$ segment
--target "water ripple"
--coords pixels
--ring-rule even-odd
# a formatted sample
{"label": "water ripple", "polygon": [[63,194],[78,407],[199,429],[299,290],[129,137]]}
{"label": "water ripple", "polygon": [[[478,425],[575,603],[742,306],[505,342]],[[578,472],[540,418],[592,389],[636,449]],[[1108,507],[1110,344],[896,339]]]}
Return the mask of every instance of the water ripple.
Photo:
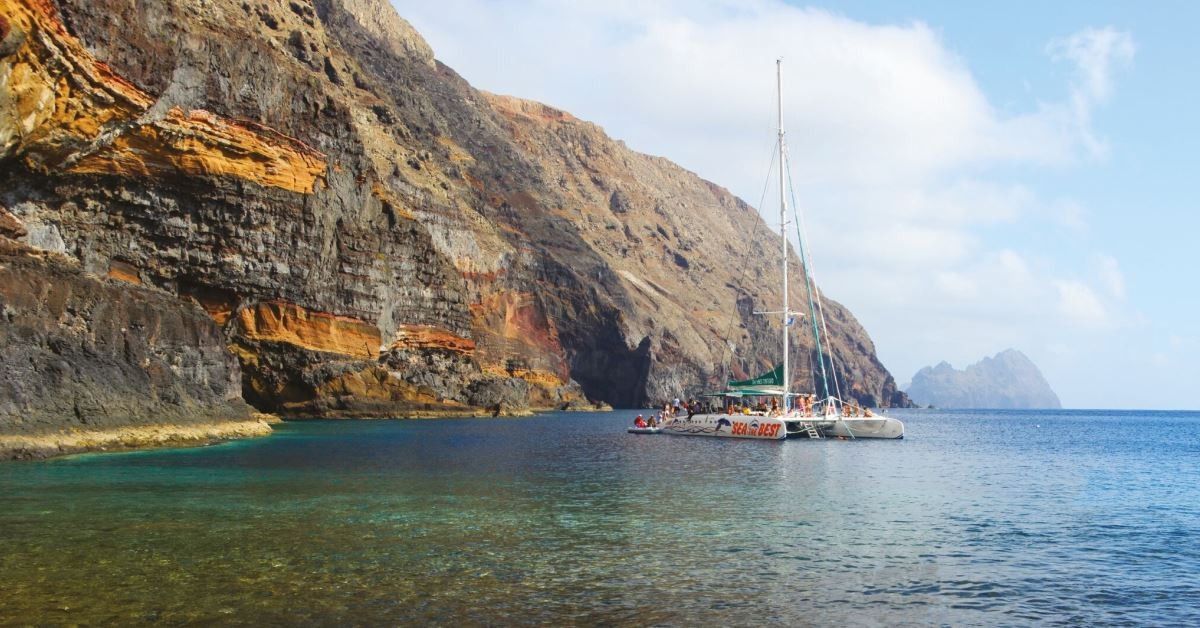
{"label": "water ripple", "polygon": [[[760,443],[627,435],[623,416],[568,414],[507,421],[321,422],[285,425],[270,439],[200,449],[78,457],[44,463],[0,465],[0,539],[0,623],[426,624],[797,625],[998,625],[1055,624],[1196,625],[1200,619],[1200,415],[1184,413],[911,413],[905,415],[910,437],[899,443],[804,442]],[[1127,433],[1155,433],[1156,440],[1124,438]],[[1044,427],[1033,440],[1025,438],[1033,421]]]}

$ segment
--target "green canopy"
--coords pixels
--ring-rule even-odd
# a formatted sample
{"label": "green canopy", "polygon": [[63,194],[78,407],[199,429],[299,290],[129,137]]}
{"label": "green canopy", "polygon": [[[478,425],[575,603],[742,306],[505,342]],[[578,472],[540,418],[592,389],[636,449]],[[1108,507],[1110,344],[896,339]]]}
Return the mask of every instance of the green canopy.
{"label": "green canopy", "polygon": [[[729,397],[736,398],[756,396],[774,396],[778,397],[783,395],[782,387],[774,388],[767,388],[744,388],[704,394],[703,397]],[[802,396],[800,393],[789,392],[788,397],[797,397]]]}
{"label": "green canopy", "polygon": [[[740,381],[731,380],[727,383],[728,388],[736,390],[741,389],[761,389],[767,387],[778,387],[781,391],[783,384],[783,366],[781,363],[772,370],[754,378]],[[747,394],[771,394],[773,393],[744,393]],[[774,394],[780,394],[780,392],[775,392]]]}

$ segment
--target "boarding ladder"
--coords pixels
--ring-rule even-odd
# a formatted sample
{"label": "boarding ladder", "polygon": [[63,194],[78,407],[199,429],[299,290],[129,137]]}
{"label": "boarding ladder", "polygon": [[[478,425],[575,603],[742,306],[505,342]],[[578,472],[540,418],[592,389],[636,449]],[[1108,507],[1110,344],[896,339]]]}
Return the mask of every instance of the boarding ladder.
{"label": "boarding ladder", "polygon": [[809,439],[822,439],[823,437],[822,433],[816,427],[812,422],[806,422],[801,424],[802,429],[807,435]]}

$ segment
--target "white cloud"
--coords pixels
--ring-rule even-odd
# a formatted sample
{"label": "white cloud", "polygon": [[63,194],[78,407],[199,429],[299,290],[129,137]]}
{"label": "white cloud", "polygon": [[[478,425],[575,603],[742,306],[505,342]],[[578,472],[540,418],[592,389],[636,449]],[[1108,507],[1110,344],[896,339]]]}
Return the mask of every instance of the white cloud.
{"label": "white cloud", "polygon": [[1056,60],[1069,60],[1076,65],[1078,76],[1075,89],[1082,97],[1097,103],[1105,103],[1113,92],[1112,72],[1114,67],[1131,64],[1136,51],[1136,46],[1130,34],[1108,27],[1103,29],[1087,28],[1068,37],[1053,39],[1047,46],[1047,52]]}
{"label": "white cloud", "polygon": [[1054,39],[1047,44],[1046,51],[1057,61],[1067,61],[1074,64],[1075,77],[1072,83],[1070,104],[1071,118],[1082,142],[1092,156],[1105,157],[1109,149],[1106,141],[1096,136],[1091,125],[1091,111],[1096,105],[1106,103],[1113,93],[1113,67],[1129,65],[1137,49],[1130,34],[1108,27],[1102,29],[1088,28],[1065,38]]}
{"label": "white cloud", "polygon": [[841,266],[900,267],[916,270],[955,264],[972,257],[972,251],[977,245],[970,234],[958,230],[901,223],[894,223],[861,227],[850,235],[840,237],[834,245],[826,249],[829,253],[820,263],[836,263]]}
{"label": "white cloud", "polygon": [[1085,216],[1085,211],[1079,203],[1070,199],[1063,199],[1054,205],[1051,213],[1061,226],[1075,233],[1082,233],[1086,231],[1088,226]]}
{"label": "white cloud", "polygon": [[[793,178],[808,225],[820,282],[830,295],[846,303],[874,336],[882,358],[900,380],[924,365],[945,359],[966,364],[1006,347],[1045,347],[1048,354],[1080,353],[1071,334],[1081,330],[1106,330],[1123,318],[1118,306],[1127,288],[1116,257],[1098,256],[1085,244],[1087,209],[1069,197],[1046,198],[1036,188],[997,173],[1032,167],[1070,168],[1107,154],[1107,142],[1093,126],[1093,110],[1114,98],[1116,70],[1130,63],[1137,49],[1130,35],[1112,28],[1088,28],[1046,44],[1046,63],[1070,64],[1066,99],[1033,101],[1026,111],[993,107],[962,55],[946,45],[937,29],[920,21],[890,25],[867,24],[824,10],[796,7],[777,0],[610,0],[444,0],[438,3],[392,0],[429,40],[438,57],[480,88],[540,100],[597,123],[636,150],[665,156],[757,204],[763,189],[775,127],[774,58],[784,57],[784,100]],[[1029,233],[1060,232],[1051,244],[1028,241]]]}
{"label": "white cloud", "polygon": [[1120,269],[1118,261],[1114,257],[1107,255],[1097,255],[1100,277],[1103,284],[1106,288],[1111,296],[1117,299],[1123,299],[1125,295],[1125,284],[1124,277]]}
{"label": "white cloud", "polygon": [[979,286],[974,276],[965,273],[949,271],[942,271],[935,274],[936,284],[940,292],[948,298],[962,301],[976,299],[979,294]]}
{"label": "white cloud", "polygon": [[1057,357],[1071,357],[1074,353],[1072,347],[1062,342],[1052,342],[1047,347],[1050,354]]}
{"label": "white cloud", "polygon": [[[989,103],[962,58],[944,45],[938,32],[921,22],[898,25],[869,25],[818,9],[796,7],[780,2],[589,2],[450,0],[434,4],[397,0],[398,7],[431,41],[436,54],[482,88],[543,100],[599,123],[640,150],[668,156],[754,201],[765,171],[762,155],[774,124],[774,58],[783,56],[786,118],[797,177],[808,183],[871,185],[926,181],[967,166],[1000,163],[1066,164],[1095,141],[1088,116],[1094,97],[1088,96],[1077,111],[1072,103],[1053,104],[1014,116],[1001,114]],[[1081,74],[1110,92],[1106,60],[1123,50],[1119,37],[1105,48],[1102,35],[1078,34],[1053,49],[1057,55],[1079,65]]]}
{"label": "white cloud", "polygon": [[1011,250],[1006,249],[997,252],[997,260],[1000,268],[1005,275],[1019,282],[1027,281],[1029,276],[1029,269],[1027,264],[1023,258],[1017,253]]}
{"label": "white cloud", "polygon": [[1092,289],[1084,283],[1074,280],[1058,280],[1054,282],[1058,292],[1058,308],[1061,314],[1071,322],[1092,328],[1100,328],[1108,326],[1110,322],[1110,317],[1104,305]]}

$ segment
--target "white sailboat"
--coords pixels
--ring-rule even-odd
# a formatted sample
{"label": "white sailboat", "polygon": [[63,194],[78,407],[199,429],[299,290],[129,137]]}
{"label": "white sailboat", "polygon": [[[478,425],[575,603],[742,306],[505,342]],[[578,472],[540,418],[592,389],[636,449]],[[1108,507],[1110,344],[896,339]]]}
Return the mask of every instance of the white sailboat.
{"label": "white sailboat", "polygon": [[[811,278],[811,258],[805,259],[802,237],[800,250],[809,300],[809,317],[818,354],[824,398],[810,403],[806,397],[796,403],[801,395],[791,392],[789,364],[789,327],[794,319],[805,314],[790,310],[788,291],[788,262],[786,166],[787,155],[783,125],[781,61],[777,60],[778,147],[779,155],[780,231],[782,250],[782,310],[759,314],[780,314],[782,323],[782,363],[771,371],[753,379],[729,382],[728,389],[719,395],[725,397],[769,397],[775,399],[770,410],[736,413],[728,405],[723,411],[676,417],[666,422],[661,431],[666,434],[778,440],[785,438],[863,438],[898,439],[904,437],[904,424],[897,419],[873,414],[830,393],[822,345],[822,335],[829,338],[819,294],[814,295]],[[833,363],[832,344],[828,344],[831,367]],[[835,391],[839,390],[834,370]]]}

